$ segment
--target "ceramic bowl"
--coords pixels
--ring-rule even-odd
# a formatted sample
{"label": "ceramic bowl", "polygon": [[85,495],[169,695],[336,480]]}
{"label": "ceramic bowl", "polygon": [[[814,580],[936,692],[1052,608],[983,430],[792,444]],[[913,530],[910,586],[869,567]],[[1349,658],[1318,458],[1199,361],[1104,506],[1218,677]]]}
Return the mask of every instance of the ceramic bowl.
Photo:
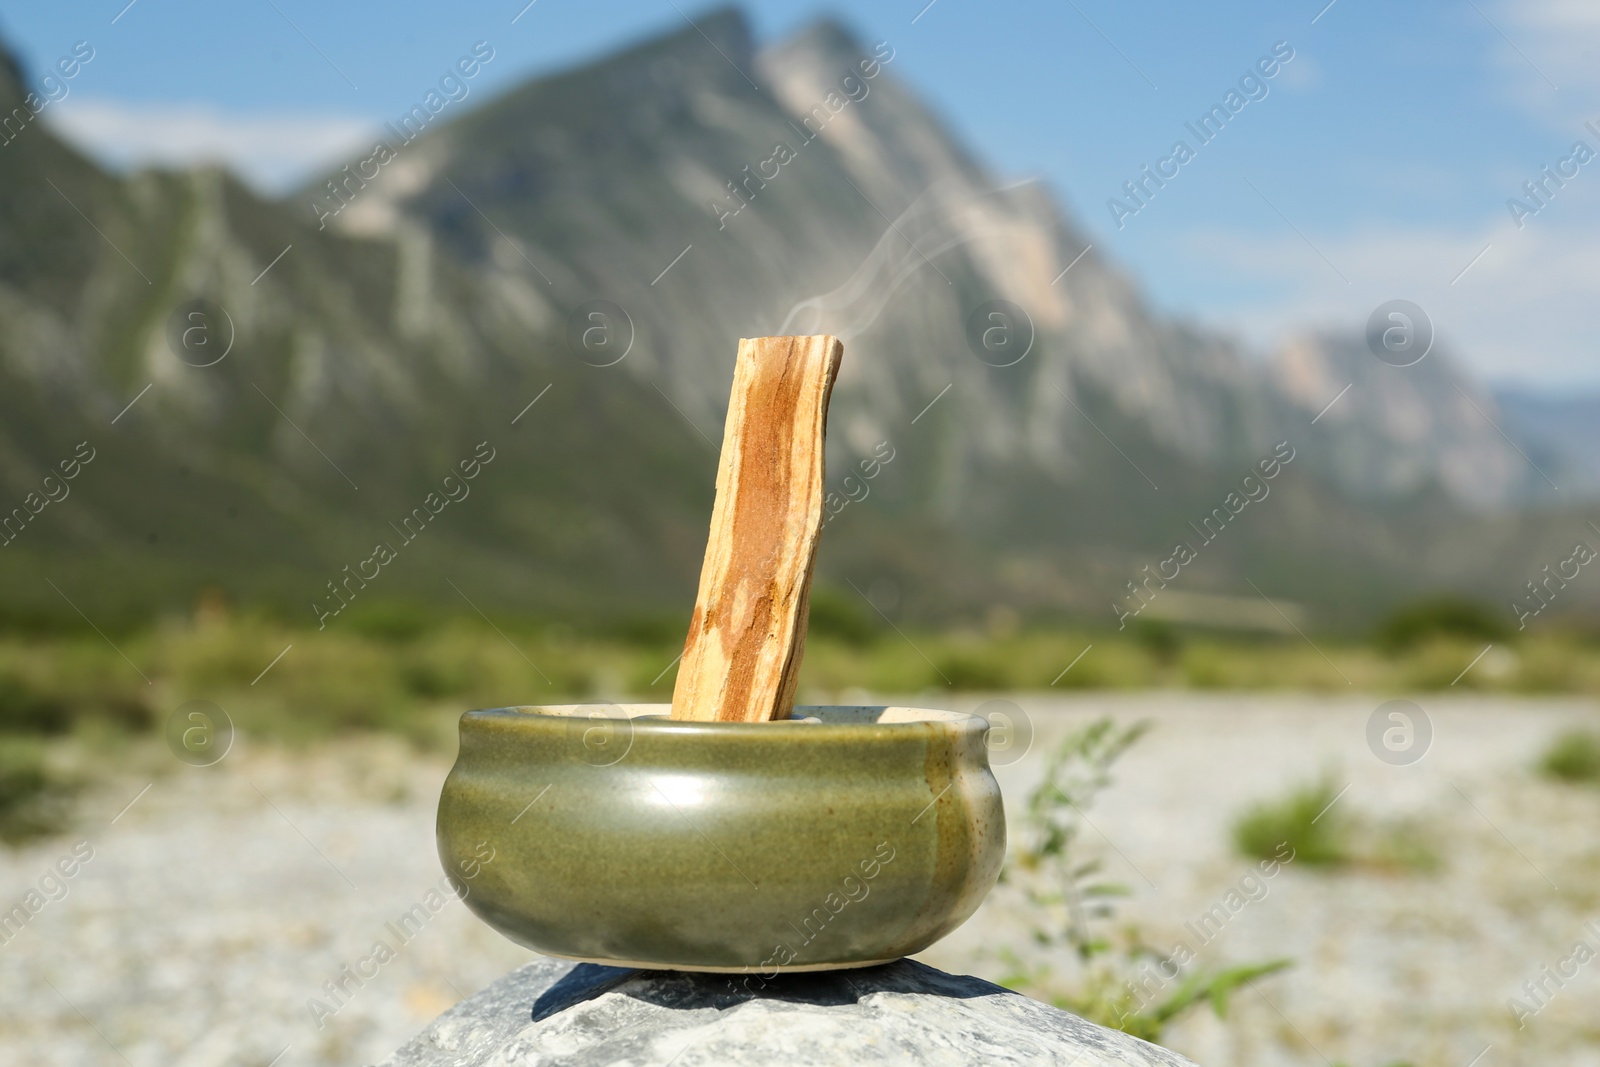
{"label": "ceramic bowl", "polygon": [[968,919],[996,880],[1006,847],[1001,795],[987,762],[984,719],[959,713],[898,707],[799,706],[789,721],[751,724],[671,721],[669,705],[573,705],[468,711],[461,720],[460,755],[444,786],[436,821],[439,856],[469,908],[511,940],[545,954],[610,965],[762,974],[868,966],[920,951]]}

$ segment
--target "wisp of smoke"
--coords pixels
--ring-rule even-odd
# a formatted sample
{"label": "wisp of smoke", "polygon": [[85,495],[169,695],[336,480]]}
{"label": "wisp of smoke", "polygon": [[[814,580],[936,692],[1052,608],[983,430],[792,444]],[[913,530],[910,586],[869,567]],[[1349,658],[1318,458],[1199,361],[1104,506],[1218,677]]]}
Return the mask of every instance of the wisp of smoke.
{"label": "wisp of smoke", "polygon": [[935,185],[924,192],[886,229],[864,261],[842,285],[828,292],[802,299],[792,306],[776,333],[781,336],[797,332],[826,332],[845,341],[859,335],[876,321],[900,287],[921,268],[936,270],[930,260],[956,247],[983,239],[990,231],[973,224],[974,212],[960,210],[966,205],[1002,194],[1010,188],[979,193]]}

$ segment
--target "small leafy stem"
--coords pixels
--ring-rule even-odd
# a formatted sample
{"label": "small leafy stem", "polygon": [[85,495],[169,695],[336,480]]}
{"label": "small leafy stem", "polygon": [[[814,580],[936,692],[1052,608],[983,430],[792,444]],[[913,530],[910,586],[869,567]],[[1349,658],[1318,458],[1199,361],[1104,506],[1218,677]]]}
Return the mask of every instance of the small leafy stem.
{"label": "small leafy stem", "polygon": [[[1221,969],[1199,968],[1183,975],[1181,962],[1147,944],[1136,927],[1114,928],[1116,898],[1130,894],[1126,886],[1102,878],[1100,861],[1079,859],[1086,810],[1111,782],[1114,763],[1150,729],[1147,721],[1120,727],[1104,716],[1069,735],[1049,757],[1042,782],[1030,795],[1025,811],[1021,846],[1012,854],[1002,880],[1021,889],[1035,919],[1030,939],[1047,953],[1069,950],[1078,961],[1078,981],[1065,986],[1046,964],[1028,965],[1015,950],[1000,953],[1012,970],[1003,983],[1024,990],[1093,1021],[1156,1042],[1171,1022],[1207,1002],[1219,1017],[1225,1017],[1229,996],[1240,986],[1289,966],[1289,959],[1247,964]],[[1149,975],[1170,976],[1152,984]]]}

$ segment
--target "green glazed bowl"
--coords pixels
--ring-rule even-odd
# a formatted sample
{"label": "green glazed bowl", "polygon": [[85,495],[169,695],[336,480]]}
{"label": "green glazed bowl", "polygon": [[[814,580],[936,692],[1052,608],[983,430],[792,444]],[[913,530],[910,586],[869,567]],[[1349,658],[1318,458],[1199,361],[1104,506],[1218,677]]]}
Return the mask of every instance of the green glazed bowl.
{"label": "green glazed bowl", "polygon": [[868,966],[920,951],[967,920],[996,881],[1006,846],[1000,791],[987,763],[984,719],[951,712],[895,707],[799,707],[788,722],[718,723],[671,721],[669,705],[571,705],[470,711],[461,720],[460,753],[440,796],[436,836],[441,860],[469,909],[511,940],[545,954],[611,965],[760,974]]}

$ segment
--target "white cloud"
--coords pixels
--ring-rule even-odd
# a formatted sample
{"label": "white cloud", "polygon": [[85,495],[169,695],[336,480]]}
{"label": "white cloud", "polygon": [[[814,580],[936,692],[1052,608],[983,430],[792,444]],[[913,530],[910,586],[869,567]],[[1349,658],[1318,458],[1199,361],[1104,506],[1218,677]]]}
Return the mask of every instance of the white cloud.
{"label": "white cloud", "polygon": [[1300,92],[1312,90],[1320,86],[1323,80],[1323,69],[1314,58],[1307,54],[1297,53],[1292,62],[1281,67],[1279,78],[1280,84],[1291,91]]}
{"label": "white cloud", "polygon": [[[1211,305],[1206,314],[1265,349],[1288,335],[1318,325],[1360,331],[1374,308],[1393,297],[1414,300],[1435,322],[1439,342],[1475,373],[1493,381],[1548,387],[1568,384],[1592,389],[1600,385],[1600,347],[1594,336],[1592,309],[1600,305],[1600,276],[1592,243],[1555,214],[1559,202],[1518,230],[1507,221],[1472,229],[1390,227],[1331,236],[1310,234],[1321,256],[1293,233],[1264,236],[1214,230],[1190,234],[1185,243],[1197,261],[1230,268],[1240,278],[1273,290],[1259,301]],[[1325,256],[1351,281],[1345,284],[1321,257]],[[1600,194],[1600,174],[1584,174]],[[1487,247],[1481,259],[1460,274]]]}
{"label": "white cloud", "polygon": [[366,119],[322,114],[231,114],[205,104],[139,104],[73,96],[44,112],[59,133],[96,157],[116,167],[158,164],[185,166],[201,163],[225,163],[260,189],[275,193],[284,192],[321,169],[368,146],[378,127]]}
{"label": "white cloud", "polygon": [[1572,83],[1583,82],[1590,86],[1600,85],[1600,70],[1595,63],[1595,54],[1600,45],[1600,8],[1590,0],[1517,0],[1502,4],[1500,10],[1513,26],[1531,36],[1533,48],[1540,52],[1533,60],[1545,59],[1556,69],[1547,73],[1564,75]]}
{"label": "white cloud", "polygon": [[[1382,227],[1307,233],[1316,249],[1291,230],[1264,234],[1211,230],[1190,233],[1183,242],[1199,268],[1227,267],[1257,295],[1212,303],[1203,313],[1265,350],[1289,335],[1317,325],[1358,332],[1375,306],[1395,297],[1413,300],[1431,314],[1440,343],[1472,371],[1491,381],[1546,387],[1600,388],[1600,347],[1593,330],[1593,309],[1600,305],[1600,262],[1592,239],[1600,220],[1600,161],[1582,166],[1520,230],[1502,201],[1477,220],[1419,226],[1400,220]],[[1508,97],[1544,127],[1600,148],[1600,140],[1582,128],[1584,119],[1600,119],[1600,4],[1593,0],[1504,0],[1463,8],[1461,18],[1479,22],[1491,44],[1486,58]],[[1524,171],[1504,173],[1502,196],[1526,199],[1520,183],[1541,178],[1540,165],[1555,166],[1566,148],[1558,137],[1547,158],[1529,160]],[[1453,178],[1423,162],[1403,177],[1423,197]]]}
{"label": "white cloud", "polygon": [[1593,117],[1600,102],[1600,5],[1591,0],[1504,0],[1485,11],[1496,31],[1495,63],[1502,76],[1507,78],[1515,98],[1532,113],[1557,125],[1570,126]]}

